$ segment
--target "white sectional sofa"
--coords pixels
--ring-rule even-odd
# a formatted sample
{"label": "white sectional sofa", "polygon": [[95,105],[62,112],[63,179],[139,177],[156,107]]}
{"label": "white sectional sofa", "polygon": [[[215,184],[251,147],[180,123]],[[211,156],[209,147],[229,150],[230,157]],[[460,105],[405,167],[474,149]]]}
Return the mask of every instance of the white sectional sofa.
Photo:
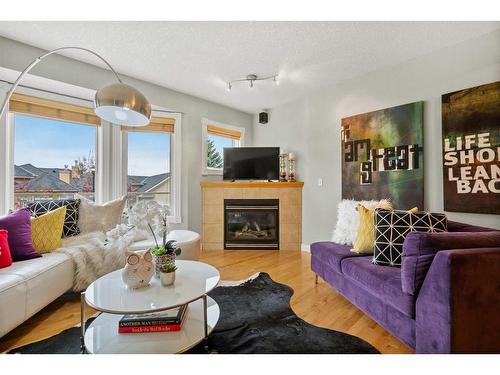
{"label": "white sectional sofa", "polygon": [[28,319],[71,288],[73,284],[74,269],[73,262],[67,255],[55,252],[46,254],[39,258],[14,263],[10,266],[0,270],[0,338]]}
{"label": "white sectional sofa", "polygon": [[[66,292],[72,289],[74,274],[74,264],[72,259],[65,254],[58,251],[44,254],[39,258],[19,262],[15,262],[10,266],[0,270],[0,338],[25,321]],[[195,260],[199,258],[200,244],[200,237],[197,233],[185,230],[175,230],[170,232],[167,238],[177,240],[183,251],[179,258]],[[133,251],[146,249],[154,244],[150,239],[133,244],[128,248]]]}

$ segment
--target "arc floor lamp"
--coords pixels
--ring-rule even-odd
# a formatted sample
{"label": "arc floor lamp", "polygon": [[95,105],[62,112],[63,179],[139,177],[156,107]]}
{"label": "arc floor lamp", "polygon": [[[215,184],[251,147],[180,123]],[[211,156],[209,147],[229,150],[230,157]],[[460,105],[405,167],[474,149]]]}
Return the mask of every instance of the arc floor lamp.
{"label": "arc floor lamp", "polygon": [[106,64],[114,74],[118,82],[107,85],[97,90],[94,100],[96,115],[102,119],[116,125],[139,126],[144,126],[150,123],[151,115],[151,104],[141,92],[132,86],[123,83],[121,79],[111,65],[101,56],[93,51],[82,47],[68,46],[55,49],[44,54],[38,57],[29,64],[21,73],[7,93],[2,104],[0,114],[1,118],[9,100],[20,81],[29,71],[46,57],[64,50],[73,49],[86,51],[96,56]]}

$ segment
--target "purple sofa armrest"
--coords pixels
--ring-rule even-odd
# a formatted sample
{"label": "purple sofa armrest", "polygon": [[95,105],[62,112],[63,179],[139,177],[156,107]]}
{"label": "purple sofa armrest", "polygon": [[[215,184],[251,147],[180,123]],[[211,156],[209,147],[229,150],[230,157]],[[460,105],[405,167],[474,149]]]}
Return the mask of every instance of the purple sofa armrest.
{"label": "purple sofa armrest", "polygon": [[437,253],[426,277],[416,301],[416,353],[500,353],[500,313],[500,247],[491,248],[456,250],[445,250]]}
{"label": "purple sofa armrest", "polygon": [[403,246],[403,250],[401,272],[402,288],[403,292],[412,295],[417,295],[422,284],[437,252],[452,249],[487,248],[500,247],[500,231],[491,231],[487,232],[448,232],[434,233],[410,232],[405,239]]}

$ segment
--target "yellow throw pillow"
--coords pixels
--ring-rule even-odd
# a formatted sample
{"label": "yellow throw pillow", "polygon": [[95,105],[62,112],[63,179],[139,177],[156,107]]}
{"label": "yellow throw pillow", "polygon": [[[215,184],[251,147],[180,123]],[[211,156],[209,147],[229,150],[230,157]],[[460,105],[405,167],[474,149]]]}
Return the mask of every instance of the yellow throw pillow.
{"label": "yellow throw pillow", "polygon": [[[352,252],[366,254],[373,254],[374,243],[375,239],[375,210],[368,209],[362,205],[358,203],[357,208],[359,216],[359,223],[357,237],[353,249],[351,249]],[[418,212],[418,207],[414,207],[410,209],[407,212],[414,213]]]}
{"label": "yellow throw pillow", "polygon": [[373,254],[373,250],[375,238],[375,210],[368,209],[362,205],[358,203],[357,208],[359,216],[359,223],[357,237],[352,250],[351,251],[358,253]]}
{"label": "yellow throw pillow", "polygon": [[40,216],[31,219],[31,230],[33,246],[39,253],[48,253],[60,247],[66,211],[66,207],[62,205],[62,207],[46,213]]}

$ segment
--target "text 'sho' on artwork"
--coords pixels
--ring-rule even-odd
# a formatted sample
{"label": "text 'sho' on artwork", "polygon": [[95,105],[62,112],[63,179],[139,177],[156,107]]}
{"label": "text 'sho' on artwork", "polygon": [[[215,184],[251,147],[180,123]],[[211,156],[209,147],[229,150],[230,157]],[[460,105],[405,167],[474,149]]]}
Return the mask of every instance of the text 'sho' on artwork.
{"label": "text 'sho' on artwork", "polygon": [[416,206],[420,209],[424,209],[423,174],[424,159],[423,146],[423,102],[417,102],[353,116],[342,119],[342,198],[347,199],[364,200],[389,198],[396,209],[408,209]]}
{"label": "text 'sho' on artwork", "polygon": [[500,81],[442,95],[443,157],[443,168],[444,210],[449,211],[500,214]]}

